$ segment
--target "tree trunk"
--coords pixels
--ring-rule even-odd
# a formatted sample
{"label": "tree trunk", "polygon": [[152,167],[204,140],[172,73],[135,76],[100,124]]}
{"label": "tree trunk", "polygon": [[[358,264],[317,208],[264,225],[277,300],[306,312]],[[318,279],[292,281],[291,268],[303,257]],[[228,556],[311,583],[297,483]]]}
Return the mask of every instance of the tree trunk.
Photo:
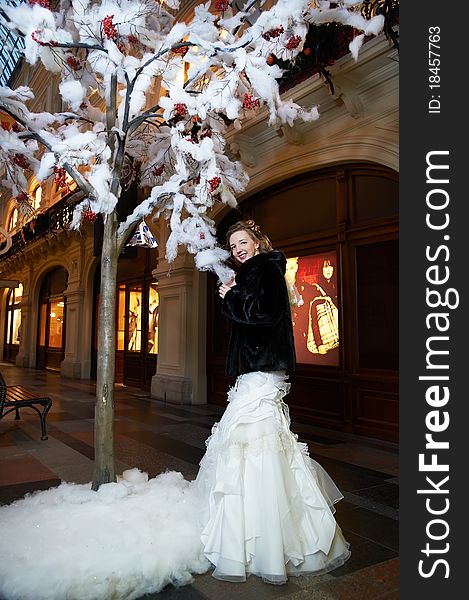
{"label": "tree trunk", "polygon": [[101,262],[100,313],[98,335],[98,349],[96,399],[95,410],[95,456],[92,489],[97,490],[102,484],[116,481],[114,454],[114,398],[116,342],[115,338],[116,294],[117,265],[119,255],[116,232],[118,223],[115,213],[105,216]]}

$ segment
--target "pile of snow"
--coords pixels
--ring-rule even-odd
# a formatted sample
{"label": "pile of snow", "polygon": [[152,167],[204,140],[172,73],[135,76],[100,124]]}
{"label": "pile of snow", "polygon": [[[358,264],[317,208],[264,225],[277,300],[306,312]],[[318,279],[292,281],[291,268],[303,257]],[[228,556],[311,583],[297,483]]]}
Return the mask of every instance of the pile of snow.
{"label": "pile of snow", "polygon": [[7,506],[0,506],[0,597],[4,600],[104,600],[135,599],[145,594],[158,592],[168,584],[185,585],[192,581],[192,573],[204,573],[210,566],[203,554],[199,534],[197,504],[191,484],[178,472],[167,472],[149,480],[147,474],[135,469],[124,472],[118,482],[102,485],[97,492],[91,491],[91,484],[82,485],[63,483],[58,487],[34,493]]}

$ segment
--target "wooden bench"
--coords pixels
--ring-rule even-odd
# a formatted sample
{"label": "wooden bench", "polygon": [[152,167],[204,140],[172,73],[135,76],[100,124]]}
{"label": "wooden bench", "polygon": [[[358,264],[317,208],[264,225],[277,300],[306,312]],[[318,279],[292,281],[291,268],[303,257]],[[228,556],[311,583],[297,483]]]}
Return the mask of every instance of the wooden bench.
{"label": "wooden bench", "polygon": [[1,372],[0,375],[0,419],[13,411],[16,411],[15,421],[20,419],[19,408],[29,407],[35,410],[39,415],[41,423],[41,440],[47,440],[48,438],[46,431],[46,417],[53,401],[47,397],[41,397],[32,393],[20,385],[7,386]]}

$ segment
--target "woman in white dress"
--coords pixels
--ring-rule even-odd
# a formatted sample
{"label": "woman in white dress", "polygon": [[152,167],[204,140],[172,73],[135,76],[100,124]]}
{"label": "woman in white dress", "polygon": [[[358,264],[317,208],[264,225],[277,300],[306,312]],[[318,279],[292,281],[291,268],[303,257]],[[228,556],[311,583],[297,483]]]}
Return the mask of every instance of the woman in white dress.
{"label": "woman in white dress", "polygon": [[201,536],[205,555],[215,567],[213,577],[230,581],[245,581],[247,574],[259,575],[266,583],[285,584],[289,575],[321,574],[342,565],[350,556],[349,546],[334,518],[334,504],[343,497],[329,476],[320,465],[309,457],[308,448],[291,432],[288,408],[283,399],[290,387],[286,374],[295,368],[295,356],[290,307],[285,278],[286,260],[282,252],[273,250],[270,242],[253,221],[239,221],[228,230],[227,242],[238,269],[235,278],[228,284],[220,285],[219,293],[223,301],[222,312],[233,322],[227,364],[227,375],[237,375],[236,385],[229,391],[227,408],[220,421],[213,427],[195,484],[204,499]]}

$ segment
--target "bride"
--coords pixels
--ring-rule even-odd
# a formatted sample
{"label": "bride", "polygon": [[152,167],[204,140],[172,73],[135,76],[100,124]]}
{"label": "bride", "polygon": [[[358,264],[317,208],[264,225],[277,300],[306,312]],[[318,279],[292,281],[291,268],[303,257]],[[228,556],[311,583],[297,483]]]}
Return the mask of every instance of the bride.
{"label": "bride", "polygon": [[297,436],[291,432],[288,408],[283,399],[290,389],[286,373],[295,369],[295,354],[289,301],[285,279],[286,259],[281,252],[273,250],[270,241],[253,221],[239,221],[228,230],[227,242],[238,271],[233,281],[220,286],[219,293],[223,301],[222,312],[233,322],[227,362],[227,374],[237,376],[236,384],[228,393],[228,406],[220,421],[213,427],[195,484],[196,490],[204,500],[201,518],[203,531],[201,537],[205,555],[215,567],[213,577],[230,581],[245,581],[247,574],[256,574],[269,584],[284,584],[289,575],[322,574],[343,564],[350,556],[349,546],[334,518],[334,504],[343,497],[331,478],[319,464],[309,457],[307,445],[297,441]]}

